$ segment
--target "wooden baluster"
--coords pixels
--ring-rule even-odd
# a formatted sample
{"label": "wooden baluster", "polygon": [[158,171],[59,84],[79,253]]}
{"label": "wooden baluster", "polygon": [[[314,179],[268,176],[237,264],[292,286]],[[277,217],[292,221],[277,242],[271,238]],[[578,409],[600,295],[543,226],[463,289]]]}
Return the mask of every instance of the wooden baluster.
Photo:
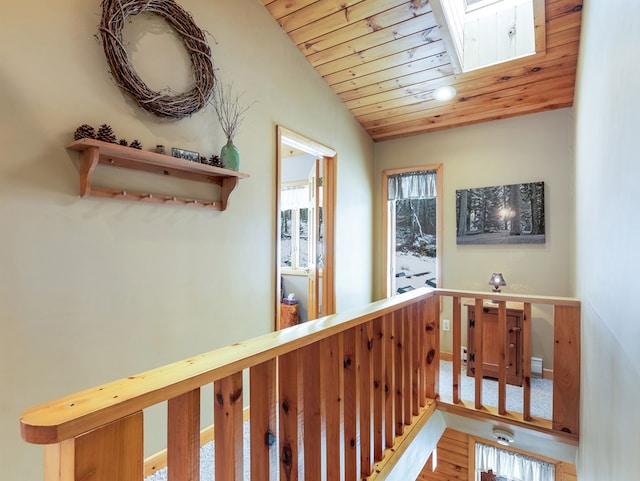
{"label": "wooden baluster", "polygon": [[523,360],[524,364],[523,369],[523,419],[526,421],[532,421],[531,414],[531,327],[532,329],[531,307],[531,303],[524,303],[524,316],[522,328],[522,344]]}
{"label": "wooden baluster", "polygon": [[554,312],[554,366],[553,389],[553,429],[578,435],[579,431],[580,377],[580,308],[573,306],[556,306]]}
{"label": "wooden baluster", "polygon": [[374,461],[377,462],[381,460],[384,454],[385,444],[386,415],[385,410],[385,347],[386,349],[385,335],[384,318],[378,318],[373,321],[373,347],[372,351],[373,369],[373,442],[374,443],[373,450]]}
{"label": "wooden baluster", "polygon": [[403,391],[404,381],[404,309],[398,309],[393,313],[394,319],[394,331],[395,347],[394,351],[395,377],[395,402],[395,432],[396,436],[402,435],[404,431],[404,395]]}
{"label": "wooden baluster", "polygon": [[426,334],[425,341],[427,354],[426,359],[427,377],[428,381],[427,388],[427,398],[434,399],[438,396],[439,390],[440,339],[439,320],[439,315],[440,305],[438,297],[432,297],[427,300],[427,321],[425,329]]}
{"label": "wooden baluster", "polygon": [[420,407],[426,406],[427,394],[428,369],[426,360],[428,352],[427,345],[427,335],[426,330],[428,322],[428,305],[426,300],[422,300],[417,307],[418,311],[417,313],[418,335],[419,338],[418,343],[419,348],[418,353],[419,378],[420,388],[419,395]]}
{"label": "wooden baluster", "polygon": [[[320,341],[321,369],[321,381],[324,393],[322,406],[325,425],[325,440],[327,480],[343,481],[345,474],[345,445],[343,433],[343,422],[344,372],[343,363],[344,359],[343,334],[341,333]],[[260,480],[260,476],[252,479]]]}
{"label": "wooden baluster", "polygon": [[453,386],[452,395],[453,404],[457,404],[460,403],[461,370],[461,298],[457,296],[453,296],[453,311],[452,328],[453,340],[452,349],[453,353],[452,380]]}
{"label": "wooden baluster", "polygon": [[277,456],[278,452],[276,435],[277,431],[276,422],[276,363],[275,358],[250,368],[250,426],[251,480],[275,481],[277,469]]}
{"label": "wooden baluster", "polygon": [[394,329],[394,314],[388,314],[384,316],[384,329],[385,335],[384,340],[385,346],[384,369],[385,383],[384,387],[385,403],[385,446],[390,448],[394,445],[395,437],[395,393],[396,389],[395,380],[395,350],[396,352]]}
{"label": "wooden baluster", "polygon": [[413,376],[412,340],[411,317],[411,312],[410,307],[403,307],[403,314],[403,370],[404,376],[402,385],[404,406],[403,409],[403,423],[407,426],[411,424],[413,412],[412,404],[413,398],[412,394]]}
{"label": "wooden baluster", "polygon": [[359,362],[360,370],[359,374],[360,388],[360,438],[361,460],[361,476],[367,476],[372,474],[374,461],[373,456],[373,358],[372,354],[373,344],[373,331],[372,322],[368,322],[360,326],[360,351]]}
{"label": "wooden baluster", "polygon": [[422,330],[420,310],[419,311],[420,303],[414,303],[409,307],[410,319],[410,337],[412,358],[411,362],[412,376],[412,386],[411,390],[412,402],[412,414],[415,416],[419,414],[421,401],[420,397],[421,381],[420,383],[422,350],[421,335]]}
{"label": "wooden baluster", "polygon": [[475,317],[474,340],[474,351],[475,387],[475,409],[481,409],[482,405],[483,353],[483,299],[475,299]]}
{"label": "wooden baluster", "polygon": [[358,381],[358,354],[360,342],[356,342],[360,335],[360,328],[353,328],[344,332],[343,336],[344,356],[343,366],[344,368],[344,429],[345,451],[345,481],[355,481],[360,480],[360,438],[359,433],[360,425],[360,412],[359,397],[360,387]]}
{"label": "wooden baluster", "polygon": [[45,445],[45,470],[44,477],[45,481],[73,481],[89,479],[93,481],[139,481],[143,479],[143,412],[137,412],[77,437],[58,444]]}
{"label": "wooden baluster", "polygon": [[[506,414],[506,371],[508,359],[509,343],[507,328],[506,313],[506,301],[498,301],[498,316],[499,350],[498,381],[498,412],[501,416]],[[513,366],[514,370],[517,366]]]}
{"label": "wooden baluster", "polygon": [[322,462],[323,456],[323,449],[321,407],[324,394],[321,378],[319,343],[316,342],[305,347],[300,350],[300,355],[302,359],[303,372],[302,376],[303,386],[303,421],[304,425],[303,436],[304,479],[315,479],[319,480],[326,479],[325,467]]}
{"label": "wooden baluster", "polygon": [[199,481],[200,475],[200,389],[195,389],[168,401],[168,420],[167,473],[169,481]]}
{"label": "wooden baluster", "polygon": [[301,382],[301,372],[298,368],[299,356],[298,351],[293,351],[278,357],[278,375],[280,410],[280,480],[285,481],[297,481],[299,477],[300,462],[299,451],[299,436],[298,427],[302,425],[301,412],[301,394],[300,390]]}
{"label": "wooden baluster", "polygon": [[215,444],[215,481],[234,481],[243,478],[243,386],[242,371],[214,382],[214,422]]}

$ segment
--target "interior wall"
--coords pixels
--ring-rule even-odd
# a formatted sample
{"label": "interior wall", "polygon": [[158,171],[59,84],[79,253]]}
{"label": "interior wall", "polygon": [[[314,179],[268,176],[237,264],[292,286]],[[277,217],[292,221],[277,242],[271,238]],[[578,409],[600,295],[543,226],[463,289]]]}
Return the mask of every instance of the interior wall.
{"label": "interior wall", "polygon": [[640,44],[640,32],[636,26],[640,16],[640,3],[621,0],[606,2],[584,2],[578,85],[576,99],[576,286],[582,307],[581,435],[578,465],[578,479],[586,481],[606,479],[635,479],[640,471],[639,443],[640,417],[637,413],[637,400],[640,395],[640,352],[637,347],[640,331],[638,310],[634,300],[637,293],[637,274],[640,269],[640,259],[637,254],[637,239],[640,232],[640,217],[636,200],[640,170],[637,136],[640,101],[636,93],[640,71],[640,65],[628,56],[629,49]]}
{"label": "interior wall", "polygon": [[[101,10],[99,1],[63,0],[6,3],[0,21],[0,220],[0,464],[5,479],[42,479],[42,447],[25,444],[19,435],[19,414],[28,406],[271,331],[274,325],[275,273],[275,177],[276,127],[279,123],[338,151],[336,307],[341,311],[371,301],[371,191],[373,143],[258,1],[182,0],[180,4],[208,34],[218,78],[231,83],[252,104],[236,142],[241,154],[241,169],[252,177],[240,181],[226,212],[95,198],[79,199],[77,154],[65,150],[77,125],[110,123],[120,138],[139,139],[146,150],[159,144],[182,147],[208,155],[218,152],[225,141],[211,106],[181,121],[163,121],[141,110],[111,79],[101,46],[96,39]],[[176,36],[169,38],[162,21],[147,19],[127,26],[128,48],[136,68],[152,88],[171,86],[180,93],[189,83],[190,63]],[[135,177],[144,187],[193,191],[198,195],[211,195],[206,186],[188,186],[162,178],[101,169],[106,181],[121,184]],[[153,429],[145,434],[148,455],[165,446],[162,414],[149,416]]]}
{"label": "interior wall", "polygon": [[[376,143],[376,178],[380,180],[382,171],[395,168],[443,163],[443,247],[440,256],[442,263],[442,287],[487,292],[491,290],[488,282],[492,272],[503,272],[507,284],[502,293],[571,296],[572,276],[573,176],[571,121],[571,108],[552,111],[431,133],[404,139]],[[496,245],[456,245],[456,213],[455,200],[456,190],[470,188],[529,182],[545,181],[546,242],[542,244]],[[553,353],[551,313],[537,308],[533,312],[533,356],[542,357],[545,369],[552,366]],[[376,293],[381,293],[384,287],[382,257],[383,225],[377,224]],[[451,352],[452,339],[451,332],[442,332],[442,351]],[[375,208],[375,219],[381,219],[381,186],[378,182]],[[451,316],[445,309],[443,316]]]}

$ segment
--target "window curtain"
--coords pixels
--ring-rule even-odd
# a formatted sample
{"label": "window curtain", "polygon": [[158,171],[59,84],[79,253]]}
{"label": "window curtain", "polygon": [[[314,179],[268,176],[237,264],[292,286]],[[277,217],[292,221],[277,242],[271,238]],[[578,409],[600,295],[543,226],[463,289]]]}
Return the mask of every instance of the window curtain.
{"label": "window curtain", "polygon": [[554,481],[555,477],[555,465],[527,456],[480,443],[476,443],[476,472],[485,472],[491,470],[497,476],[496,480],[513,481]]}
{"label": "window curtain", "polygon": [[420,171],[416,172],[411,172],[388,176],[388,200],[421,199],[435,198],[437,195],[437,171]]}
{"label": "window curtain", "polygon": [[302,208],[307,208],[309,205],[309,188],[307,184],[300,186],[282,188],[281,193],[281,211],[292,210],[296,210]]}

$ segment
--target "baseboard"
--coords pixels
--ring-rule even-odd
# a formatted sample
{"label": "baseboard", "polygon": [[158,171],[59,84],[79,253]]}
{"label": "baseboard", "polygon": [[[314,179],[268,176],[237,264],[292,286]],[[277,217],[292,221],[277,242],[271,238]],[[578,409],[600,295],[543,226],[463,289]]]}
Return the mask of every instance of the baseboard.
{"label": "baseboard", "polygon": [[448,361],[452,362],[453,358],[453,357],[452,353],[448,352],[440,352],[440,360]]}
{"label": "baseboard", "polygon": [[[440,352],[440,360],[448,361],[452,362],[453,358],[453,357],[452,353],[448,352]],[[553,370],[551,369],[543,369],[542,378],[544,379],[553,380]]]}
{"label": "baseboard", "polygon": [[[144,462],[144,479],[151,475],[167,466],[167,449],[163,449],[163,450],[146,458]],[[200,433],[200,443],[201,447],[214,440],[214,426],[210,425],[202,429]],[[246,421],[249,419],[249,408],[245,408],[243,412],[243,420]]]}

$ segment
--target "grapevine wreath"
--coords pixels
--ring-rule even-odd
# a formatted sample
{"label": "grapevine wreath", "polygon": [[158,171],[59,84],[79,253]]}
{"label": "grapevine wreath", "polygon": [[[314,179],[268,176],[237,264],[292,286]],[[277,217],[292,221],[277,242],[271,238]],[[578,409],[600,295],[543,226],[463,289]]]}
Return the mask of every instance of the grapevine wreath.
{"label": "grapevine wreath", "polygon": [[[105,54],[112,74],[117,84],[134,98],[140,107],[162,118],[179,119],[189,116],[201,109],[207,104],[213,89],[215,80],[210,46],[206,40],[203,31],[198,28],[190,14],[185,11],[173,0],[103,0],[100,30]],[[126,21],[129,15],[136,15],[143,12],[148,12],[157,14],[166,20],[182,38],[192,63],[195,85],[189,92],[176,95],[168,95],[153,91],[142,80],[132,66],[123,42],[122,33]]]}

